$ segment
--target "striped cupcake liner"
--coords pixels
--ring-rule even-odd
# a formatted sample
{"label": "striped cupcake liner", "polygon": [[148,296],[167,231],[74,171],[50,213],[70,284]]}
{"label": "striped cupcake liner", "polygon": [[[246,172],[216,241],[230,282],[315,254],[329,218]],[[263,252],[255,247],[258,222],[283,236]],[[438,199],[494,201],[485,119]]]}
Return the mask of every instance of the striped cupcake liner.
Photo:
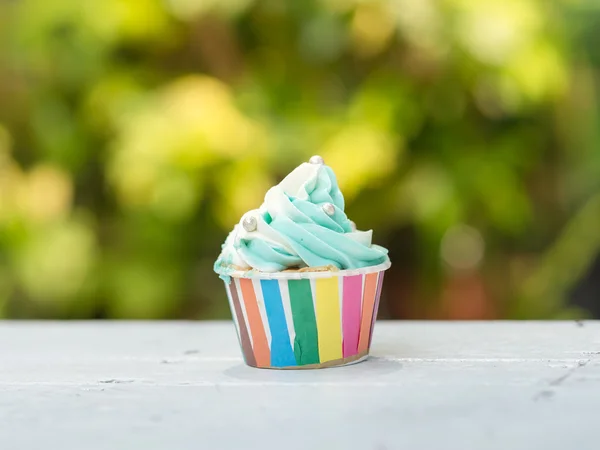
{"label": "striped cupcake liner", "polygon": [[225,285],[241,348],[246,364],[253,367],[280,369],[309,369],[344,365],[359,362],[368,356],[381,293],[385,270],[390,267],[389,263],[358,270],[334,272],[283,272],[276,274],[253,274],[251,278],[235,276]]}

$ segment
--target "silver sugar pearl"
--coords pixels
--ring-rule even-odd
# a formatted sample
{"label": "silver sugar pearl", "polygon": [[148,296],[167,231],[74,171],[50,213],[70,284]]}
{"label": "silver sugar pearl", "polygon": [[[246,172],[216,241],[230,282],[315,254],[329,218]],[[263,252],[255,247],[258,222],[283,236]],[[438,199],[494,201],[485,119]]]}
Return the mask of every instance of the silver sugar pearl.
{"label": "silver sugar pearl", "polygon": [[331,203],[324,203],[322,207],[323,210],[327,215],[332,216],[335,214],[335,206]]}
{"label": "silver sugar pearl", "polygon": [[256,231],[257,227],[257,221],[255,217],[251,215],[247,216],[243,219],[242,224],[243,228],[248,232],[251,232]]}
{"label": "silver sugar pearl", "polygon": [[350,221],[350,225],[353,232],[357,231],[357,227],[355,222],[351,220]]}
{"label": "silver sugar pearl", "polygon": [[317,155],[310,157],[309,163],[312,164],[318,165],[322,165],[324,164],[324,160],[321,156]]}

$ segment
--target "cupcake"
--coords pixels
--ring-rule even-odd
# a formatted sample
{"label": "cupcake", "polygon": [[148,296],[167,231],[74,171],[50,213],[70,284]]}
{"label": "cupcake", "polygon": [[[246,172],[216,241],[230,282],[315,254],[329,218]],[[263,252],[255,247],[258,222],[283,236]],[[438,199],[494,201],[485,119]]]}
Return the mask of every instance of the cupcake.
{"label": "cupcake", "polygon": [[372,231],[359,231],[344,211],[344,200],[333,171],[319,156],[313,156],[308,163],[303,163],[267,192],[262,206],[243,215],[226,240],[213,269],[224,281],[244,360],[249,366],[278,369],[307,369],[345,365],[365,360],[368,355],[385,271],[391,264],[385,248],[372,244]]}

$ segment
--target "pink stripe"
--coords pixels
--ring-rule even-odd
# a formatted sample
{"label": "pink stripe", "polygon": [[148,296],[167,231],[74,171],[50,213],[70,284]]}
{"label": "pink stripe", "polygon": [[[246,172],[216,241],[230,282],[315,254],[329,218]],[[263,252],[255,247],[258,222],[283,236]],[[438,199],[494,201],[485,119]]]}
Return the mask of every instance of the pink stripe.
{"label": "pink stripe", "polygon": [[381,295],[384,276],[385,271],[381,271],[379,274],[378,286],[377,289],[375,309],[374,309],[371,328],[370,332],[369,347],[369,349],[371,344],[376,318],[377,320],[377,315],[379,307]]}
{"label": "pink stripe", "polygon": [[361,304],[363,275],[352,276],[344,277],[343,284],[343,308],[342,315],[343,337],[343,356],[346,357],[357,355],[360,329],[361,313]]}

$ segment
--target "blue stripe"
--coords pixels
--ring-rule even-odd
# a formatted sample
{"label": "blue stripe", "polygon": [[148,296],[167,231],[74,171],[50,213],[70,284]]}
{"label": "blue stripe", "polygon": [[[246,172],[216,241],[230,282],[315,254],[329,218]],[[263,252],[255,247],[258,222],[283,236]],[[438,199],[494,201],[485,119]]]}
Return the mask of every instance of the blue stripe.
{"label": "blue stripe", "polygon": [[291,344],[280,291],[278,280],[261,280],[261,284],[268,321],[272,340],[271,345],[271,366],[276,367],[284,367],[297,365],[293,350]]}

